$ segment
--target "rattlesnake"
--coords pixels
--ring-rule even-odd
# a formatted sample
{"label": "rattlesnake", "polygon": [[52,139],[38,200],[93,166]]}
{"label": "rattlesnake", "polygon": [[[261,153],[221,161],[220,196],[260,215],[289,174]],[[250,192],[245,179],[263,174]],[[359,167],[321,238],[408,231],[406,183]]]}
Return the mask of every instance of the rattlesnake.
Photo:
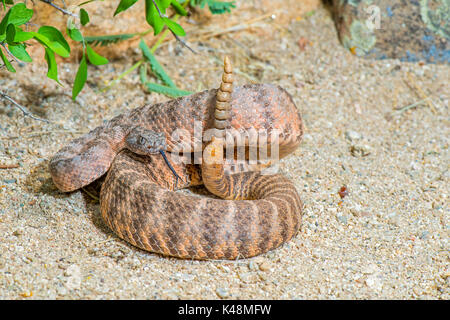
{"label": "rattlesnake", "polygon": [[[68,192],[81,188],[107,173],[100,192],[100,203],[101,213],[106,223],[119,237],[140,248],[157,253],[183,258],[206,259],[234,259],[254,256],[276,248],[293,237],[298,231],[301,219],[302,203],[292,182],[281,174],[264,175],[259,171],[266,166],[259,161],[255,164],[229,159],[224,163],[225,129],[230,128],[242,133],[248,130],[264,130],[268,135],[278,129],[279,134],[279,158],[283,157],[295,150],[300,143],[303,132],[302,120],[290,95],[282,87],[266,84],[253,84],[232,88],[231,63],[226,57],[222,82],[220,88],[201,92],[162,103],[140,107],[118,116],[71,142],[57,153],[50,161],[49,167],[54,183],[61,191]],[[185,129],[184,147],[189,153],[182,159],[193,158],[200,151],[202,164],[167,163],[157,150],[164,150],[173,155],[179,150],[180,138],[173,134],[176,129]],[[184,194],[173,190],[204,184],[209,191],[222,199]],[[211,141],[203,141],[199,138],[194,123],[200,126],[200,133],[204,134],[206,129],[214,128]],[[245,142],[248,159],[249,145],[248,138]]]}

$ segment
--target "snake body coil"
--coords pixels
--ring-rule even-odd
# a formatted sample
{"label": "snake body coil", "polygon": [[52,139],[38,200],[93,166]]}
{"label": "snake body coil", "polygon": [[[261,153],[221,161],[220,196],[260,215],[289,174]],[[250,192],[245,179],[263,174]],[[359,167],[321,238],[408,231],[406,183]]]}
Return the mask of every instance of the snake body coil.
{"label": "snake body coil", "polygon": [[[301,118],[289,94],[279,87],[270,85],[249,85],[233,89],[231,63],[225,59],[222,81],[219,90],[211,90],[152,106],[145,106],[115,118],[104,125],[73,141],[57,153],[50,161],[50,170],[55,184],[63,191],[71,191],[80,188],[107,173],[100,195],[101,213],[107,225],[121,238],[142,249],[162,254],[183,258],[206,259],[234,259],[254,256],[276,248],[293,237],[299,229],[301,219],[302,203],[292,182],[281,174],[264,175],[259,171],[245,171],[262,168],[258,165],[241,166],[224,161],[224,130],[229,127],[242,132],[254,128],[270,133],[275,130],[281,132],[279,143],[279,154],[281,158],[296,149],[300,142],[303,131]],[[136,127],[164,133],[167,139],[167,152],[172,152],[178,142],[171,134],[178,128],[184,128],[188,135],[187,145],[194,149],[195,138],[194,121],[199,122],[204,130],[212,128],[216,129],[211,141],[203,141],[203,160],[201,165],[174,163],[173,168],[184,182],[177,187],[182,188],[203,183],[209,191],[222,199],[195,196],[175,192],[174,176],[162,157],[158,154],[140,155],[127,150],[126,139]]]}

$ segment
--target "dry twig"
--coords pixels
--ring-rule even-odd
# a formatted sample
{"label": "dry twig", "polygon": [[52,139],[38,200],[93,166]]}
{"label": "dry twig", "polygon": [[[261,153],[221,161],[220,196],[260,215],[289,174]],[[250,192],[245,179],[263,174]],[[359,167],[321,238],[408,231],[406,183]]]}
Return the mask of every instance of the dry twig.
{"label": "dry twig", "polygon": [[1,91],[0,92],[0,98],[2,98],[10,102],[16,107],[22,111],[24,115],[29,117],[35,120],[42,121],[47,123],[51,123],[48,120],[37,117],[30,112],[23,106],[18,103],[8,95],[5,93]]}
{"label": "dry twig", "polygon": [[40,1],[50,5],[51,6],[58,10],[62,12],[63,14],[72,16],[73,17],[78,18],[78,15],[75,14],[58,6],[53,3],[53,0],[40,0]]}
{"label": "dry twig", "polygon": [[0,169],[7,169],[18,168],[19,166],[19,164],[0,164]]}

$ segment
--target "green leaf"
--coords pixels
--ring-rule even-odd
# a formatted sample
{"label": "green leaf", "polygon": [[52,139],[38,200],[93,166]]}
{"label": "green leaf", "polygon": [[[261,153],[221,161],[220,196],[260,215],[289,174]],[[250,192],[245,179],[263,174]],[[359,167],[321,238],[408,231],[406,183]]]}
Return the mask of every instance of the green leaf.
{"label": "green leaf", "polygon": [[79,29],[75,28],[70,28],[72,29],[67,28],[67,33],[71,39],[77,42],[79,42],[83,41],[83,37]]}
{"label": "green leaf", "polygon": [[173,8],[176,12],[178,14],[182,16],[187,16],[187,12],[183,6],[179,4],[176,0],[172,0],[171,3],[171,4]]}
{"label": "green leaf", "polygon": [[33,11],[32,9],[28,9],[24,3],[19,3],[15,5],[10,9],[11,13],[8,22],[13,24],[17,26],[19,26],[26,23],[31,19],[33,15]]}
{"label": "green leaf", "polygon": [[159,63],[155,57],[151,52],[149,48],[143,40],[141,39],[139,46],[141,49],[145,57],[149,62],[152,70],[156,76],[160,79],[167,85],[172,88],[176,88],[176,86],[173,82],[172,80],[167,74],[163,68]]}
{"label": "green leaf", "polygon": [[[96,1],[99,1],[97,0],[90,0],[86,1],[82,3],[81,2],[78,6],[80,7],[89,3]],[[102,1],[104,0],[99,0]]]}
{"label": "green leaf", "polygon": [[20,27],[15,27],[16,31],[15,29],[16,32],[14,40],[16,42],[22,42],[26,41],[30,39],[34,36],[32,32],[27,32],[23,31]]}
{"label": "green leaf", "polygon": [[143,63],[140,68],[139,72],[140,74],[140,78],[141,82],[145,85],[147,82],[147,63]]}
{"label": "green leaf", "polygon": [[57,65],[54,52],[50,49],[49,48],[45,48],[45,59],[47,62],[48,68],[47,77],[54,80],[59,84],[61,85],[61,84],[58,79],[57,66]]}
{"label": "green leaf", "polygon": [[75,100],[77,96],[83,88],[86,82],[87,78],[87,64],[85,55],[83,52],[83,56],[80,62],[80,63],[75,79],[72,91],[72,99]]}
{"label": "green leaf", "polygon": [[0,34],[4,34],[6,32],[6,28],[8,24],[9,17],[11,12],[11,9],[10,9],[3,18],[1,22],[0,23]]}
{"label": "green leaf", "polygon": [[160,33],[164,27],[164,22],[162,18],[160,17],[159,13],[154,5],[152,0],[145,0],[145,12],[146,20],[150,26],[154,29],[154,35],[156,35]]}
{"label": "green leaf", "polygon": [[151,91],[159,93],[166,95],[170,97],[177,97],[184,96],[192,94],[192,92],[169,87],[161,85],[154,83],[148,82],[144,84],[150,92]]}
{"label": "green leaf", "polygon": [[83,26],[85,26],[88,22],[89,24],[90,19],[88,14],[86,10],[82,8],[80,10],[80,21]]}
{"label": "green leaf", "polygon": [[183,28],[177,23],[167,18],[163,18],[164,21],[170,30],[174,33],[179,36],[185,36],[186,34]]}
{"label": "green leaf", "polygon": [[199,6],[203,9],[207,2],[207,0],[191,0],[190,3],[190,5],[195,6]]}
{"label": "green leaf", "polygon": [[7,58],[4,54],[1,48],[0,49],[0,56],[4,63],[8,71],[12,72],[16,72],[16,71]]}
{"label": "green leaf", "polygon": [[228,12],[228,13],[231,12],[231,8],[235,8],[235,1],[228,2],[216,1],[212,0],[208,0],[208,7],[211,13],[214,14],[222,14]]}
{"label": "green leaf", "polygon": [[16,26],[18,26],[24,24],[30,20],[33,14],[33,10],[26,8],[25,4],[23,3],[18,3],[9,9],[7,13],[0,23],[0,34],[4,33],[8,24],[12,24]]}
{"label": "green leaf", "polygon": [[162,13],[163,14],[165,14],[167,9],[171,4],[172,0],[156,0],[158,7]]}
{"label": "green leaf", "polygon": [[38,33],[34,33],[35,38],[36,38],[45,44],[57,54],[63,57],[69,57],[70,53],[70,48],[67,42],[64,38],[61,32],[57,29],[53,27],[49,26],[42,26],[38,31]]}
{"label": "green leaf", "polygon": [[235,8],[235,1],[228,2],[212,0],[191,0],[190,3],[193,6],[200,6],[202,9],[207,3],[209,9],[212,14],[222,14],[227,12],[231,12],[231,8]]}
{"label": "green leaf", "polygon": [[19,44],[15,45],[8,45],[10,52],[17,58],[25,62],[32,62],[32,60],[26,50],[26,46],[23,44]]}
{"label": "green leaf", "polygon": [[122,41],[129,39],[137,35],[138,34],[120,34],[118,35],[112,35],[98,36],[84,37],[85,41],[93,46],[102,45],[100,46],[105,46]]}
{"label": "green leaf", "polygon": [[11,24],[8,24],[6,31],[6,41],[8,44],[13,43],[15,38],[16,30],[14,25],[10,23]]}
{"label": "green leaf", "polygon": [[121,0],[113,16],[115,16],[121,12],[126,10],[136,3],[139,0]]}
{"label": "green leaf", "polygon": [[103,65],[108,63],[110,61],[104,57],[95,52],[87,43],[86,47],[87,55],[90,62],[95,65]]}

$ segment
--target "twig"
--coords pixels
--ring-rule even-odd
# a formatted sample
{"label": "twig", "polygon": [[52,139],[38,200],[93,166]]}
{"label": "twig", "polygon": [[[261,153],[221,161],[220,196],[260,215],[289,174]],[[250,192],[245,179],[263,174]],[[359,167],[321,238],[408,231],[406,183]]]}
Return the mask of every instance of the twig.
{"label": "twig", "polygon": [[190,40],[193,41],[199,41],[227,33],[245,30],[246,29],[259,26],[256,22],[266,19],[279,12],[281,10],[276,10],[272,12],[246,21],[242,23],[237,23],[228,27],[221,28],[221,29],[216,31],[214,30],[208,30],[192,35],[198,37]]}
{"label": "twig", "polygon": [[[0,69],[6,67],[5,63],[4,65],[3,63],[1,66],[0,64]],[[8,61],[11,63],[15,61],[12,59]]]}
{"label": "twig", "polygon": [[53,0],[40,0],[40,1],[50,5],[51,6],[62,12],[64,14],[72,16],[78,18],[78,15],[75,14],[58,6],[53,3]]}
{"label": "twig", "polygon": [[177,40],[178,41],[185,47],[195,54],[198,54],[198,52],[197,52],[189,46],[188,46],[186,42],[184,41],[171,30],[169,29],[172,34]]}
{"label": "twig", "polygon": [[428,97],[426,98],[421,100],[406,106],[396,109],[395,108],[395,112],[401,113],[405,111],[413,108],[417,106],[431,98],[432,97]]}
{"label": "twig", "polygon": [[[177,41],[178,41],[184,46],[190,50],[192,52],[196,54],[197,54],[197,52],[188,46],[186,42],[184,41],[169,28],[168,28]],[[167,18],[167,16],[162,14],[158,6],[155,1],[156,0],[152,0],[152,1],[158,12],[160,17],[163,18]]]}
{"label": "twig", "polygon": [[167,15],[163,15],[155,1],[156,0],[152,0],[152,1],[158,12],[160,17],[163,18],[167,18]]}
{"label": "twig", "polygon": [[46,131],[34,132],[26,135],[16,136],[12,136],[1,138],[0,139],[1,140],[9,140],[23,138],[32,138],[37,137],[48,134],[59,133],[78,134],[78,133],[83,134],[87,132],[85,131],[79,131],[61,130],[56,130],[52,131]]}
{"label": "twig", "polygon": [[105,92],[108,90],[119,81],[124,77],[140,66],[144,61],[145,60],[141,59],[135,64],[124,72],[119,75],[118,77],[113,80],[104,88],[99,91],[101,92]]}
{"label": "twig", "polygon": [[90,192],[85,188],[82,188],[82,190],[86,192],[91,198],[97,201],[99,201],[99,197],[96,196]]}
{"label": "twig", "polygon": [[12,164],[8,165],[4,164],[0,164],[0,169],[7,169],[18,168],[19,166],[19,164]]}
{"label": "twig", "polygon": [[35,120],[42,121],[48,123],[50,123],[50,121],[35,116],[31,113],[23,106],[18,103],[14,100],[8,95],[1,91],[0,92],[0,97],[11,102],[14,106],[18,108],[23,112],[24,116],[27,116]]}
{"label": "twig", "polygon": [[0,42],[0,44],[5,50],[8,54],[10,56],[17,62],[19,66],[24,66],[24,64],[17,59],[10,51],[3,42]]}

